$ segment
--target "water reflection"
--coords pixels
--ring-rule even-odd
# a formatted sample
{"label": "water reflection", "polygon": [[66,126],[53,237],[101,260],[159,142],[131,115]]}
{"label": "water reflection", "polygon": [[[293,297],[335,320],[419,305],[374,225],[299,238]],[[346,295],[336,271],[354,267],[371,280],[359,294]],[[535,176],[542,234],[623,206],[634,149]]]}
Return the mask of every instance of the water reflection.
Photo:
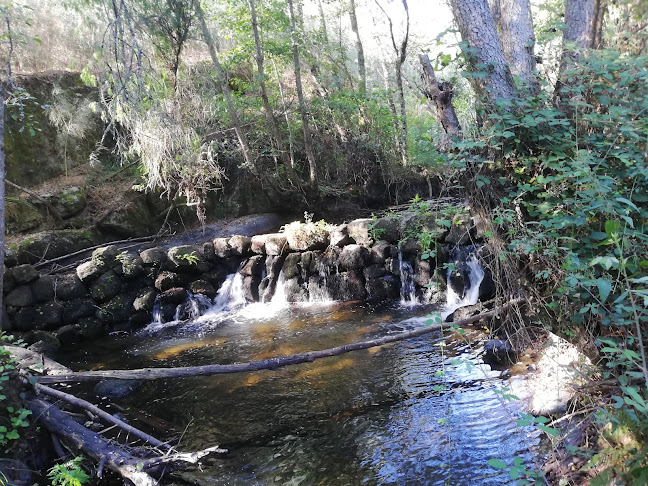
{"label": "water reflection", "polygon": [[[458,336],[437,333],[416,339],[272,371],[150,382],[120,405],[141,409],[174,425],[178,431],[187,428],[182,441],[183,449],[196,449],[218,444],[230,450],[227,455],[210,459],[201,467],[181,473],[184,479],[199,484],[230,485],[251,485],[300,484],[349,485],[362,484],[499,485],[508,483],[508,475],[487,467],[488,458],[530,457],[529,440],[515,424],[517,418],[515,404],[503,402],[495,391],[500,384],[499,374],[480,364],[469,344]],[[385,334],[397,326],[413,327],[424,325],[430,309],[345,305],[337,306],[297,306],[254,319],[236,314],[200,327],[197,323],[125,339],[116,337],[76,356],[71,366],[86,369],[101,364],[105,367],[179,366],[239,362],[332,347]],[[476,331],[468,332],[468,341],[475,338]]]}

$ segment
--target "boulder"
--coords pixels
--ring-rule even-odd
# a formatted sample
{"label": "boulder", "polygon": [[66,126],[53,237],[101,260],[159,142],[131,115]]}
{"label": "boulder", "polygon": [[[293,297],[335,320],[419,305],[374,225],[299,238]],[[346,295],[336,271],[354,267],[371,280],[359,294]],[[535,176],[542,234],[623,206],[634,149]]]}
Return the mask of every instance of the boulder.
{"label": "boulder", "polygon": [[5,298],[5,303],[7,306],[20,307],[26,307],[32,305],[35,301],[32,291],[30,286],[26,285],[22,285],[12,290]]}
{"label": "boulder", "polygon": [[347,228],[348,234],[354,242],[360,245],[369,246],[373,241],[371,233],[371,228],[375,220],[369,218],[358,219],[348,223]]}
{"label": "boulder", "polygon": [[381,279],[387,274],[387,270],[381,265],[375,264],[364,268],[363,272],[366,280]]}
{"label": "boulder", "polygon": [[252,254],[251,247],[251,238],[249,237],[238,235],[236,235],[231,237],[228,241],[229,247],[230,245],[232,255],[237,256],[248,256]]}
{"label": "boulder", "polygon": [[385,269],[391,274],[396,276],[400,276],[400,262],[398,258],[387,258],[385,262]]}
{"label": "boulder", "polygon": [[456,246],[462,246],[474,243],[474,230],[470,216],[466,212],[462,212],[455,214],[452,221],[452,225],[449,232],[445,237],[445,242]]}
{"label": "boulder", "polygon": [[53,329],[63,324],[63,320],[62,316],[63,312],[63,306],[57,302],[50,302],[41,304],[34,307],[34,310],[37,316],[37,329]]}
{"label": "boulder", "polygon": [[16,259],[18,263],[36,263],[42,260],[47,260],[69,254],[96,245],[96,239],[94,235],[88,231],[82,230],[57,230],[59,231],[44,232],[33,235],[23,240],[16,245]]}
{"label": "boulder", "polygon": [[18,460],[7,458],[0,458],[0,475],[3,479],[3,484],[6,484],[14,486],[30,486],[37,483],[36,482],[33,477],[32,468]]}
{"label": "boulder", "polygon": [[370,226],[370,234],[376,239],[387,241],[388,243],[397,244],[400,238],[399,223],[399,219],[392,217],[386,217],[380,218],[372,222],[374,223]]}
{"label": "boulder", "polygon": [[284,275],[286,279],[292,279],[301,276],[301,259],[302,255],[299,253],[292,253],[287,256],[285,260],[282,268]]}
{"label": "boulder", "polygon": [[401,242],[400,248],[402,256],[409,256],[416,255],[421,253],[421,244],[417,239],[409,238]]}
{"label": "boulder", "polygon": [[116,323],[128,321],[134,300],[133,296],[126,294],[121,294],[116,296],[99,308],[95,314],[95,317],[100,321],[104,323]]}
{"label": "boulder", "polygon": [[251,238],[251,246],[250,248],[253,253],[263,255],[266,251],[265,247],[266,243],[266,235],[256,235]]}
{"label": "boulder", "polygon": [[155,304],[155,300],[158,294],[154,289],[149,288],[145,288],[140,291],[137,295],[133,303],[133,309],[137,312],[152,312]]}
{"label": "boulder", "polygon": [[261,276],[247,276],[243,278],[243,286],[245,293],[247,301],[251,302],[255,302],[259,301],[259,286],[261,282]]}
{"label": "boulder", "polygon": [[93,251],[92,256],[92,261],[95,261],[99,266],[103,266],[104,268],[109,269],[113,268],[115,265],[119,263],[118,258],[121,252],[115,245],[110,245],[103,247],[99,248]]}
{"label": "boulder", "polygon": [[194,294],[199,294],[204,296],[208,298],[208,299],[212,299],[216,296],[217,292],[211,284],[208,281],[200,279],[202,280],[197,280],[189,284],[189,290]]}
{"label": "boulder", "polygon": [[367,299],[371,301],[381,301],[397,299],[400,297],[400,282],[394,275],[385,275],[381,278],[367,279],[366,283]]}
{"label": "boulder", "polygon": [[243,275],[247,275],[262,276],[264,270],[265,258],[259,254],[248,259],[242,267],[240,271]]}
{"label": "boulder", "polygon": [[162,292],[163,292],[172,288],[178,287],[182,285],[182,280],[178,274],[172,272],[164,271],[159,274],[155,281],[155,288]]}
{"label": "boulder", "polygon": [[24,264],[13,267],[11,272],[15,281],[17,285],[21,285],[28,284],[34,281],[39,278],[39,273],[30,264]]}
{"label": "boulder", "polygon": [[13,276],[12,269],[5,266],[3,276],[3,291],[5,295],[10,292],[16,287],[16,282]]}
{"label": "boulder", "polygon": [[31,285],[32,293],[36,302],[45,302],[50,300],[54,298],[55,294],[54,287],[54,277],[47,275],[43,275],[38,279],[34,281]]}
{"label": "boulder", "polygon": [[167,254],[171,269],[176,272],[197,274],[204,270],[205,261],[197,246],[185,245],[172,247]]}
{"label": "boulder", "polygon": [[217,261],[217,258],[215,253],[215,249],[214,245],[212,241],[208,241],[208,242],[203,243],[203,247],[202,250],[205,260],[212,263]]}
{"label": "boulder", "polygon": [[38,329],[40,324],[39,320],[41,316],[36,311],[34,306],[20,308],[12,317],[13,329],[19,331],[30,331]]}
{"label": "boulder", "polygon": [[74,344],[80,342],[82,339],[81,326],[78,324],[70,324],[61,327],[56,331],[55,335],[63,346]]}
{"label": "boulder", "polygon": [[13,267],[17,265],[18,263],[17,253],[14,249],[9,247],[5,247],[5,255],[4,264],[8,267]]}
{"label": "boulder", "polygon": [[363,268],[368,257],[368,250],[363,246],[356,244],[344,246],[339,257],[339,265],[348,270],[355,270]]}
{"label": "boulder", "polygon": [[363,273],[359,270],[352,270],[332,275],[327,278],[327,283],[329,294],[334,300],[341,301],[358,301],[366,300],[367,294]]}
{"label": "boulder", "polygon": [[144,265],[155,266],[159,267],[167,261],[167,252],[164,248],[156,247],[145,250],[140,253],[140,257]]}
{"label": "boulder", "polygon": [[85,317],[79,321],[80,331],[81,336],[85,339],[96,339],[106,334],[106,329],[102,323],[98,320],[94,318],[90,317]]}
{"label": "boulder", "polygon": [[46,220],[46,211],[41,211],[34,205],[29,202],[19,198],[14,204],[19,209],[16,211],[10,211],[6,217],[6,229],[8,234],[13,234],[30,231],[40,227]]}
{"label": "boulder", "polygon": [[109,269],[101,262],[91,260],[78,266],[76,270],[77,275],[84,284],[88,285],[100,277],[104,273]]}
{"label": "boulder", "polygon": [[329,245],[329,231],[326,225],[322,225],[315,223],[303,224],[293,223],[286,228],[286,237],[288,245],[292,251],[304,251],[324,249]]}
{"label": "boulder", "polygon": [[96,304],[89,298],[78,298],[80,299],[70,300],[63,304],[63,308],[62,319],[65,324],[72,324],[77,322],[82,318],[94,316],[97,308]]}
{"label": "boulder", "polygon": [[346,224],[342,224],[333,228],[329,234],[330,245],[335,246],[342,247],[352,243],[351,237],[350,237],[348,232],[348,228]]}
{"label": "boulder", "polygon": [[94,300],[100,303],[103,303],[108,301],[117,295],[121,290],[121,282],[115,272],[111,270],[103,274],[94,282],[90,285],[90,294]]}
{"label": "boulder", "polygon": [[135,255],[126,254],[119,256],[118,261],[122,264],[118,267],[121,271],[121,273],[126,280],[132,280],[141,277],[144,273],[143,265],[143,261],[140,256]]}
{"label": "boulder", "polygon": [[63,219],[67,219],[81,213],[86,206],[87,198],[85,190],[77,186],[73,186],[64,189],[52,195],[45,195],[44,198],[48,200],[58,212]]}
{"label": "boulder", "polygon": [[224,259],[232,256],[232,250],[229,244],[229,238],[217,238],[213,240],[215,256],[219,258]]}
{"label": "boulder", "polygon": [[285,281],[284,287],[284,291],[286,298],[286,302],[301,302],[308,301],[308,294],[306,290],[301,286],[298,278],[292,278]]}
{"label": "boulder", "polygon": [[423,260],[419,258],[414,261],[414,281],[417,286],[423,287],[429,284],[431,280],[433,274],[433,270],[432,265],[429,259]]}
{"label": "boulder", "polygon": [[376,264],[384,264],[387,258],[397,256],[397,248],[384,240],[379,240],[374,243],[370,248],[370,259],[371,263]]}
{"label": "boulder", "polygon": [[504,339],[489,339],[484,345],[484,352],[483,359],[485,363],[496,365],[505,365],[514,364],[517,360],[517,354],[508,340]]}
{"label": "boulder", "polygon": [[146,236],[155,232],[158,228],[158,224],[155,216],[155,212],[150,209],[146,203],[145,198],[139,194],[131,194],[132,200],[121,204],[100,216],[97,227],[102,233],[110,235],[115,235],[126,238]]}
{"label": "boulder", "polygon": [[288,252],[289,248],[285,234],[275,233],[277,234],[270,234],[266,235],[266,255],[276,256],[284,254]]}
{"label": "boulder", "polygon": [[69,274],[67,275],[57,276],[54,283],[56,298],[63,301],[68,301],[84,297],[87,292],[86,288],[80,278],[75,274]]}
{"label": "boulder", "polygon": [[187,299],[188,295],[187,291],[183,288],[179,287],[169,289],[161,293],[158,298],[161,305],[169,304],[177,306],[183,303]]}

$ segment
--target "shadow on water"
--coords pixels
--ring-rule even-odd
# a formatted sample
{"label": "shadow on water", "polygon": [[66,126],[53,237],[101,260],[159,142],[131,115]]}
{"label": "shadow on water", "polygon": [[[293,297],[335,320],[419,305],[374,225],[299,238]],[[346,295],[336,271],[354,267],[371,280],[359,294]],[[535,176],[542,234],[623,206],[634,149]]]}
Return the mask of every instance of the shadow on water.
{"label": "shadow on water", "polygon": [[[512,483],[507,473],[488,468],[488,458],[530,457],[535,444],[517,424],[517,404],[504,402],[495,391],[503,384],[499,374],[480,362],[468,341],[479,338],[477,331],[468,331],[466,338],[440,332],[420,338],[272,371],[148,382],[132,396],[119,402],[120,406],[143,410],[172,424],[175,430],[183,432],[182,449],[197,449],[219,444],[231,452],[206,460],[202,467],[177,473],[176,479],[194,484],[229,485],[262,485],[295,484],[351,485],[360,484],[498,485]],[[130,337],[115,336],[73,356],[71,366],[77,369],[192,365],[241,362],[336,346],[385,334],[396,329],[424,325],[430,308],[375,306],[364,304],[320,304],[285,308],[245,315],[235,312]]]}

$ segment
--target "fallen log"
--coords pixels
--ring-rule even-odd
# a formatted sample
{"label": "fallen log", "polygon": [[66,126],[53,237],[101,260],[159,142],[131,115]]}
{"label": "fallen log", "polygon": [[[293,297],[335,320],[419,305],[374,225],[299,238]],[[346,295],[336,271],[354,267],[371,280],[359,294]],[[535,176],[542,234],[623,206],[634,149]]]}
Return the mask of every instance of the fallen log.
{"label": "fallen log", "polygon": [[215,446],[201,451],[189,453],[157,454],[148,451],[148,457],[144,455],[138,456],[117,444],[86,428],[54,405],[40,399],[25,400],[26,407],[31,410],[35,418],[52,433],[64,440],[75,450],[82,451],[97,461],[102,465],[114,471],[130,481],[136,486],[155,486],[159,483],[151,474],[161,466],[182,463],[196,463],[203,457],[213,452],[227,452]]}
{"label": "fallen log", "polygon": [[168,451],[172,448],[169,444],[165,443],[109,414],[95,405],[70,394],[46,386],[35,382],[34,388],[39,392],[56,398],[89,411],[95,415],[103,419],[108,422],[117,426],[128,433],[154,446]]}
{"label": "fallen log", "polygon": [[[37,376],[32,379],[40,383],[56,383],[89,381],[107,379],[119,379],[123,380],[142,379],[150,380],[155,379],[216,375],[264,370],[274,370],[281,367],[311,362],[319,359],[336,356],[358,350],[366,349],[421,336],[441,329],[445,323],[431,323],[426,327],[368,340],[317,351],[312,351],[244,363],[238,363],[227,365],[218,364],[170,368],[151,368],[128,370],[102,370],[66,373],[49,376]],[[494,317],[509,307],[521,302],[523,299],[516,299],[493,310],[453,322],[452,326],[463,326]]]}

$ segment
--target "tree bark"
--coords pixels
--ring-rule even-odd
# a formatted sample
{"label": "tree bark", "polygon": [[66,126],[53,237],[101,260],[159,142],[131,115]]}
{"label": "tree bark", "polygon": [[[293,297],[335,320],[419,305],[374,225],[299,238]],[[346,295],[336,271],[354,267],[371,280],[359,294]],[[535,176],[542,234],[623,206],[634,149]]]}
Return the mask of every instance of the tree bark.
{"label": "tree bark", "polygon": [[[226,365],[217,364],[198,366],[170,368],[153,368],[130,370],[105,370],[78,372],[48,376],[35,376],[34,380],[39,383],[54,383],[92,381],[96,381],[104,379],[156,379],[198,376],[206,376],[265,370],[273,370],[286,366],[312,362],[318,359],[336,356],[358,350],[366,349],[425,335],[440,329],[444,323],[433,323],[428,326],[405,332],[317,351],[312,351],[245,363],[238,363]],[[493,310],[453,322],[453,326],[463,326],[486,319],[494,318],[509,307],[520,303],[523,299],[515,299]]]}
{"label": "tree bark", "polygon": [[426,97],[434,103],[438,119],[448,137],[461,137],[462,133],[460,124],[452,103],[453,93],[453,88],[451,84],[447,82],[438,82],[433,68],[427,54],[419,54],[419,61],[421,62],[423,73],[423,77],[427,85],[425,92]]}
{"label": "tree bark", "polygon": [[293,58],[296,88],[298,97],[299,109],[301,117],[304,140],[304,146],[309,164],[311,186],[314,191],[318,191],[318,181],[317,166],[312,146],[311,133],[309,123],[309,116],[306,107],[303,91],[300,62],[299,45],[297,31],[297,21],[294,9],[293,0],[288,0],[289,11],[291,27],[291,38],[293,50]]}
{"label": "tree bark", "polygon": [[320,20],[322,32],[322,38],[326,46],[328,46],[329,42],[328,32],[325,13],[323,7],[322,0],[318,0],[318,8],[320,16]]}
{"label": "tree bark", "polygon": [[300,186],[300,180],[294,168],[292,159],[286,150],[283,138],[279,124],[275,116],[269,101],[265,80],[264,55],[259,34],[255,0],[248,0],[250,9],[253,33],[255,45],[255,55],[257,66],[258,76],[258,80],[261,92],[261,96],[269,128],[274,136],[277,147],[280,157],[293,184]]}
{"label": "tree bark", "polygon": [[0,81],[0,332],[8,325],[4,321],[5,314],[4,309],[4,301],[3,297],[4,293],[3,285],[4,273],[5,249],[5,158],[4,140],[5,136],[5,86],[3,81]]}
{"label": "tree bark", "polygon": [[246,165],[255,172],[258,172],[252,159],[247,138],[242,126],[238,112],[234,104],[233,98],[224,72],[218,58],[212,37],[205,20],[203,11],[199,0],[193,0],[196,13],[201,29],[203,37],[209,51],[214,68],[216,70],[217,80],[221,90],[226,100],[231,124],[234,129],[240,144],[244,160]]}
{"label": "tree bark", "polygon": [[471,69],[474,73],[485,71],[485,77],[475,77],[472,81],[473,86],[478,95],[486,101],[489,111],[497,110],[496,104],[498,100],[503,100],[506,104],[512,102],[516,95],[515,85],[504,52],[502,44],[498,36],[493,16],[486,0],[450,0],[453,14],[463,40],[468,45],[462,49],[470,63]]}
{"label": "tree bark", "polygon": [[596,17],[597,5],[600,2],[596,0],[566,0],[565,5],[565,27],[563,37],[565,44],[570,43],[574,44],[576,48],[580,49],[593,47],[596,36]]}
{"label": "tree bark", "polygon": [[534,91],[538,90],[539,86],[535,76],[536,68],[536,61],[534,51],[535,40],[530,0],[498,0],[499,6],[499,15],[494,15],[499,32],[505,56],[508,61],[510,70],[513,75],[519,77],[522,82]]}
{"label": "tree bark", "polygon": [[356,46],[358,67],[359,79],[360,77],[359,89],[360,93],[365,93],[367,88],[366,69],[364,51],[359,31],[356,12],[355,0],[350,0],[349,13],[352,31],[354,32],[356,39]]}

